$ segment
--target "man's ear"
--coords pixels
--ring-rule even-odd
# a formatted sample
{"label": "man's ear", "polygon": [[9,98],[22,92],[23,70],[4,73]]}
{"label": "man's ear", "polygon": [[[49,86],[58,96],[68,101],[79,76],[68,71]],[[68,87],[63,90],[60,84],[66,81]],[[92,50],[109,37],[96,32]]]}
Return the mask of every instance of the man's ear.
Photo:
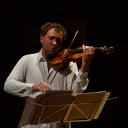
{"label": "man's ear", "polygon": [[40,34],[40,40],[41,44],[42,42],[43,37],[41,33]]}

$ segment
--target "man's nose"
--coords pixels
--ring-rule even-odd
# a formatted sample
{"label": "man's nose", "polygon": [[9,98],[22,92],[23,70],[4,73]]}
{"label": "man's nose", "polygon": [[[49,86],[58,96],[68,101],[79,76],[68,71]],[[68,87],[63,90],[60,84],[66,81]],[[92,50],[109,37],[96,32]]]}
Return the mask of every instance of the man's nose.
{"label": "man's nose", "polygon": [[55,40],[53,40],[52,44],[57,45],[57,41]]}

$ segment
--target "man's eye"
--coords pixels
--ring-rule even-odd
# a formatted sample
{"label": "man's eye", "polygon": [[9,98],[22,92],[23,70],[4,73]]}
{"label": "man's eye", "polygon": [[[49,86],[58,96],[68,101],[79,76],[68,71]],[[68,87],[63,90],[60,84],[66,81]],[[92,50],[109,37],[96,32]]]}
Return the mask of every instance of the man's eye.
{"label": "man's eye", "polygon": [[50,40],[53,40],[55,38],[53,37],[49,37]]}
{"label": "man's eye", "polygon": [[56,39],[56,41],[60,44],[62,41],[60,39]]}

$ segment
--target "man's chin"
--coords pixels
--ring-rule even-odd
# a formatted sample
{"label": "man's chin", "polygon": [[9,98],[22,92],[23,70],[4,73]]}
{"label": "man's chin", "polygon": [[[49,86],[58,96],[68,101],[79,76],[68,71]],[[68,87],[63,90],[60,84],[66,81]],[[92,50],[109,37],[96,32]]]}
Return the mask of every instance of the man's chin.
{"label": "man's chin", "polygon": [[50,56],[54,56],[55,52],[53,51],[51,51],[47,54]]}
{"label": "man's chin", "polygon": [[56,57],[57,55],[58,54],[54,52],[50,52],[48,55],[49,59],[52,59]]}
{"label": "man's chin", "polygon": [[57,52],[54,50],[50,50],[48,54],[51,56],[57,55]]}

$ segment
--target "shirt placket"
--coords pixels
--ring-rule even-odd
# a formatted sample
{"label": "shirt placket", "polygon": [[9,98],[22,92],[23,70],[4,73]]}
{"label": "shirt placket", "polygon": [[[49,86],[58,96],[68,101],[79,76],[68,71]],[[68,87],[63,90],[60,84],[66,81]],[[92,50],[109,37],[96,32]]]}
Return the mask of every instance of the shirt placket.
{"label": "shirt placket", "polygon": [[42,62],[39,63],[40,69],[40,71],[43,79],[42,82],[47,82],[47,78],[48,72],[47,62],[40,61]]}
{"label": "shirt placket", "polygon": [[47,62],[44,62],[44,69],[43,67],[44,71],[44,73],[45,77],[44,75],[45,81],[45,82],[49,82],[47,80],[48,73],[48,69]]}

